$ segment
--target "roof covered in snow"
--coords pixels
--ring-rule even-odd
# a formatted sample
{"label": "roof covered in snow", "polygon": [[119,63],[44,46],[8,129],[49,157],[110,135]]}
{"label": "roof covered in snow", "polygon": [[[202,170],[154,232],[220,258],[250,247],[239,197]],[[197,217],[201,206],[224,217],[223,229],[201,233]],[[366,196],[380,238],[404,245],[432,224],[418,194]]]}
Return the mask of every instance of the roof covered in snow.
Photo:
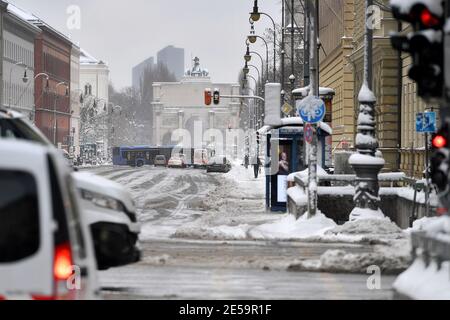
{"label": "roof covered in snow", "polygon": [[106,63],[101,60],[99,60],[87,52],[86,50],[82,49],[80,51],[80,64],[85,65],[106,65]]}
{"label": "roof covered in snow", "polygon": [[36,30],[38,32],[39,28],[35,26],[34,21],[39,21],[39,18],[32,14],[27,12],[13,4],[7,1],[3,1],[7,4],[7,12],[12,15],[16,18],[20,20],[31,28]]}

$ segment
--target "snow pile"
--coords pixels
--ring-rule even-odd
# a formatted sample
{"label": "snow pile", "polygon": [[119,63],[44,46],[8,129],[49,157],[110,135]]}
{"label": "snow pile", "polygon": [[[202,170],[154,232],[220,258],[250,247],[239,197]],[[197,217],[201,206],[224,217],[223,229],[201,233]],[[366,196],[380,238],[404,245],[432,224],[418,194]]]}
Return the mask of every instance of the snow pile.
{"label": "snow pile", "polygon": [[173,236],[175,238],[185,238],[201,240],[245,240],[248,238],[247,233],[250,225],[229,226],[223,225],[224,226],[208,227],[200,227],[193,225],[178,229]]}
{"label": "snow pile", "polygon": [[391,246],[387,246],[381,245],[375,246],[373,252],[355,253],[349,253],[343,250],[327,250],[320,258],[320,260],[315,260],[297,261],[289,266],[287,270],[294,271],[302,271],[344,273],[357,273],[366,274],[369,267],[376,266],[380,268],[382,274],[398,274],[406,269],[410,265],[411,259],[410,252],[407,240],[397,242]]}
{"label": "snow pile", "polygon": [[308,201],[308,197],[305,193],[303,189],[298,186],[295,186],[288,189],[287,192],[288,197],[294,201],[297,206],[303,206],[307,205]]}
{"label": "snow pile", "polygon": [[369,220],[386,219],[386,217],[381,210],[381,209],[376,210],[366,209],[355,207],[352,211],[350,215],[350,221],[365,220]]}
{"label": "snow pile", "polygon": [[399,276],[393,286],[396,291],[400,294],[415,300],[450,300],[450,262],[443,263],[441,269],[438,270],[437,264],[433,262],[427,267],[425,263],[422,259],[418,258],[409,269]]}
{"label": "snow pile", "polygon": [[292,271],[309,271],[332,272],[355,273],[366,273],[369,266],[378,266],[384,274],[398,274],[404,270],[410,265],[411,259],[411,254],[410,243],[405,233],[397,226],[388,219],[370,219],[368,220],[359,220],[347,223],[329,230],[322,236],[322,240],[346,242],[375,244],[372,251],[359,253],[349,253],[343,250],[330,250],[324,253],[319,260],[312,260],[296,261],[287,268]]}
{"label": "snow pile", "polygon": [[409,234],[412,232],[421,231],[425,231],[425,230],[429,224],[439,219],[438,217],[424,217],[420,219],[413,222],[413,227],[408,229],[404,230],[404,232]]}
{"label": "snow pile", "polygon": [[249,236],[254,239],[269,240],[300,240],[315,237],[319,237],[325,234],[325,232],[337,226],[335,222],[319,212],[316,215],[308,219],[307,214],[305,214],[297,220],[293,215],[288,215],[276,222],[259,226],[249,230]]}
{"label": "snow pile", "polygon": [[390,219],[385,217],[384,219],[365,219],[348,222],[343,225],[330,230],[325,235],[346,236],[359,236],[362,242],[390,244],[392,240],[407,239],[407,235],[394,223]]}

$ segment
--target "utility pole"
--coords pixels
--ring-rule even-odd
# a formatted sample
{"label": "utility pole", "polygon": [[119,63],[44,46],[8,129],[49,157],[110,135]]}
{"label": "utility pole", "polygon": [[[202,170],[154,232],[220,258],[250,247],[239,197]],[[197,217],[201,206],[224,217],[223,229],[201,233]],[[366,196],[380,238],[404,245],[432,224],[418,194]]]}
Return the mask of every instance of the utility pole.
{"label": "utility pole", "polygon": [[294,64],[295,60],[295,34],[294,23],[295,19],[294,10],[295,0],[291,0],[291,74],[295,76],[295,68]]}
{"label": "utility pole", "polygon": [[[319,0],[307,0],[308,4],[308,11],[310,31],[310,71],[309,69],[310,77],[310,95],[319,98],[319,66],[318,43],[318,34],[319,29],[317,24],[318,18],[318,10]],[[310,218],[316,215],[318,208],[318,194],[317,159],[318,140],[317,133],[318,125],[314,124],[313,128],[315,132],[313,136],[313,140],[309,149],[308,157],[309,159],[308,169],[309,167],[308,182],[308,217]]]}

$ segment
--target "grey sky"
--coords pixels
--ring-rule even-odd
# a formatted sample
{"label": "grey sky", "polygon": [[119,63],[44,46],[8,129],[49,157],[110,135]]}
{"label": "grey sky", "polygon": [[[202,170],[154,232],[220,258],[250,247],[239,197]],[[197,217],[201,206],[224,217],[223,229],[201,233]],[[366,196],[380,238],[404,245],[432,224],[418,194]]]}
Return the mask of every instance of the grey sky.
{"label": "grey sky", "polygon": [[[185,48],[187,65],[191,56],[199,56],[204,67],[208,68],[214,81],[219,82],[235,82],[239,69],[243,64],[243,55],[245,51],[245,37],[249,32],[248,15],[253,6],[253,0],[133,0],[121,1],[99,0],[9,0],[23,9],[37,15],[59,30],[68,35],[83,48],[97,58],[107,61],[111,70],[111,80],[117,88],[131,85],[131,68],[150,56],[155,56],[157,51],[169,44]],[[78,5],[81,9],[81,30],[69,30],[66,25],[69,16],[66,12],[69,5]],[[266,12],[279,21],[281,14],[281,0],[260,0],[260,10]],[[261,33],[272,24],[264,17],[256,25],[256,30]],[[256,49],[262,53],[266,49],[257,45]]]}

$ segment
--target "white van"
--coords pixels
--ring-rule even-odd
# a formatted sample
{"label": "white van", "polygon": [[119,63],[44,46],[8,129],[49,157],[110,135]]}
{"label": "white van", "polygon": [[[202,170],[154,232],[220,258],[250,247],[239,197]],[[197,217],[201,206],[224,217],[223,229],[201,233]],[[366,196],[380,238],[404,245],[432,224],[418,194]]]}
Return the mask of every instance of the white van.
{"label": "white van", "polygon": [[208,151],[205,149],[197,149],[195,150],[194,151],[194,168],[205,168],[207,165],[209,161],[208,155]]}
{"label": "white van", "polygon": [[98,297],[99,288],[97,283],[96,264],[92,240],[86,221],[78,206],[79,196],[63,158],[56,149],[33,143],[9,139],[0,140],[0,299],[70,300],[75,299],[94,299]]}

